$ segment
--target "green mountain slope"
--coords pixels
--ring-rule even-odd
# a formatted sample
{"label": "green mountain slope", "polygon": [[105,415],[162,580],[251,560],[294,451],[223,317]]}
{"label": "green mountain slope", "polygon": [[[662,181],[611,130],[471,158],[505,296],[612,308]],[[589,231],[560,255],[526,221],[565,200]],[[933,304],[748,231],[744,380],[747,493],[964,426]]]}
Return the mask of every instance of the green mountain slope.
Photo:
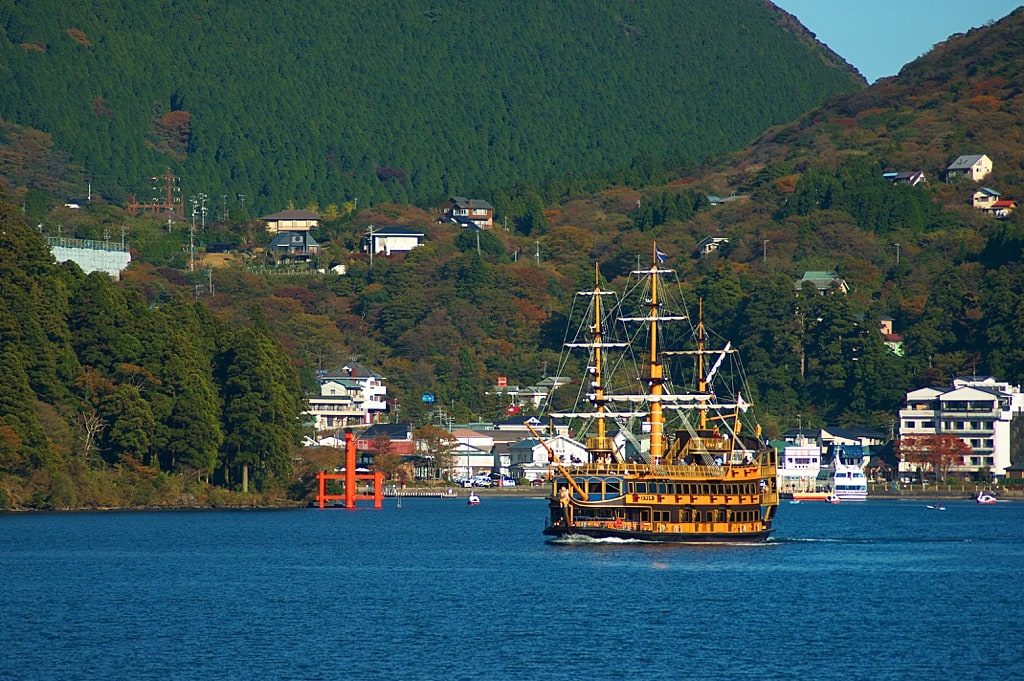
{"label": "green mountain slope", "polygon": [[183,178],[184,194],[245,194],[256,211],[277,210],[290,201],[325,205],[359,198],[363,206],[383,201],[434,205],[451,195],[484,194],[516,184],[572,179],[604,185],[616,178],[639,181],[651,161],[691,162],[740,148],[769,126],[791,120],[829,97],[864,85],[854,70],[814,40],[785,13],[760,0],[547,3],[440,1],[271,3],[258,6],[211,2],[189,3],[67,2],[41,0],[0,5],[0,118],[44,131],[94,178],[94,186],[115,201],[130,192],[148,198],[148,179],[168,166]]}
{"label": "green mountain slope", "polygon": [[[993,375],[1015,384],[1023,383],[1024,209],[1000,220],[971,207],[974,182],[943,182],[945,166],[960,154],[986,153],[996,169],[982,184],[1013,200],[1024,198],[1019,123],[1024,107],[1024,8],[995,25],[953,37],[891,79],[833,99],[795,121],[775,127],[741,151],[659,186],[617,186],[538,207],[542,227],[469,233],[408,205],[380,204],[324,222],[317,232],[326,264],[345,263],[345,276],[266,276],[239,266],[191,271],[180,255],[188,233],[102,205],[76,211],[58,208],[27,225],[41,196],[64,187],[72,175],[46,172],[65,163],[46,134],[6,125],[0,132],[15,148],[0,157],[0,169],[18,177],[17,207],[1,199],[0,349],[11,361],[0,391],[0,506],[59,506],[79,504],[180,503],[235,487],[246,470],[260,488],[279,495],[294,481],[294,497],[306,492],[283,452],[294,439],[296,400],[315,389],[315,372],[354,359],[386,376],[392,420],[425,424],[440,405],[458,421],[501,418],[508,404],[491,389],[499,375],[522,387],[557,372],[575,376],[578,369],[557,364],[573,291],[591,285],[596,261],[609,287],[618,287],[655,239],[681,277],[690,299],[702,297],[708,326],[741,349],[753,390],[745,392],[771,437],[797,425],[866,425],[888,432],[909,388],[944,384],[959,374]],[[135,259],[118,283],[51,263],[39,230],[99,239],[126,226]],[[368,225],[409,225],[427,233],[427,243],[405,255],[367,259],[357,246]],[[255,222],[239,222],[202,236],[241,245],[233,257],[244,258],[264,236]],[[820,295],[794,287],[805,271],[834,271],[850,285],[849,295]],[[915,187],[893,185],[882,173],[923,170],[929,182]],[[884,316],[904,339],[902,356],[890,352],[878,330]],[[716,254],[700,258],[696,245],[709,234],[729,239]],[[137,493],[114,494],[125,472],[135,475]],[[255,412],[278,421],[253,438]],[[712,207],[704,197],[736,193],[736,200]]]}

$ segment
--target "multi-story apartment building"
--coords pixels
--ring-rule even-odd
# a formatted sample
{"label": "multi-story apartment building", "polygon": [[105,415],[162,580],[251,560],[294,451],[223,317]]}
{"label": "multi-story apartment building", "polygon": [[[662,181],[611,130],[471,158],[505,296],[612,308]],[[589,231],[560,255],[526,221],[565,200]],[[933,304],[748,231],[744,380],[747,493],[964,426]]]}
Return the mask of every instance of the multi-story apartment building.
{"label": "multi-story apartment building", "polygon": [[[901,438],[926,435],[955,435],[971,448],[971,452],[962,463],[951,468],[951,472],[963,474],[989,472],[997,476],[1005,475],[1007,467],[1024,459],[1024,398],[1019,387],[990,377],[962,377],[954,379],[950,388],[925,387],[907,393],[905,407],[899,411],[900,420],[899,433]],[[900,462],[901,472],[910,472],[910,464]]]}
{"label": "multi-story apartment building", "polygon": [[319,377],[320,394],[307,397],[309,407],[306,413],[311,416],[316,433],[324,433],[348,427],[378,423],[380,416],[387,410],[386,389],[381,376],[352,361],[344,366],[324,373]]}

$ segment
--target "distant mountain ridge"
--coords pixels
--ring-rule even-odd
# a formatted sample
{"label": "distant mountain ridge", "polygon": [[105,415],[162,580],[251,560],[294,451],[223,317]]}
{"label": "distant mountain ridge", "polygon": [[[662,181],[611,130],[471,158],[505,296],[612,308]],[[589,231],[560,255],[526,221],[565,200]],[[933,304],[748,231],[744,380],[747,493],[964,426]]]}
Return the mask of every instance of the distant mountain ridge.
{"label": "distant mountain ridge", "polygon": [[244,195],[255,210],[278,210],[290,201],[325,205],[359,198],[361,206],[384,201],[429,205],[450,195],[490,193],[513,185],[568,181],[598,187],[613,182],[646,182],[654,164],[690,164],[741,148],[766,128],[792,119],[830,97],[865,85],[855,70],[810,36],[792,17],[764,0],[718,0],[529,4],[505,0],[378,3],[374,1],[283,3],[243,7],[222,3],[191,5],[38,1],[0,8],[0,118],[49,133],[57,146],[93,178],[95,189],[115,202],[132,192],[146,198],[149,178],[169,166],[182,180],[184,194]]}

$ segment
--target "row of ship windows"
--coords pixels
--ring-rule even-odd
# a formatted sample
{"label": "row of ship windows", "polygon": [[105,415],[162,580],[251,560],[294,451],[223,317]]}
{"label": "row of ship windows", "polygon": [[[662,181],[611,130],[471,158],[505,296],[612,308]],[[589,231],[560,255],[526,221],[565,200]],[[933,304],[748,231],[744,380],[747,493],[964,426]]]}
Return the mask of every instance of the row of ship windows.
{"label": "row of ship windows", "polygon": [[758,483],[754,481],[731,483],[689,483],[641,482],[628,482],[627,487],[629,493],[644,494],[679,495],[713,495],[717,496],[728,495],[753,495],[759,492]]}
{"label": "row of ship windows", "polygon": [[[736,511],[725,509],[713,509],[703,510],[686,508],[678,510],[678,522],[688,523],[693,522],[699,523],[706,522],[734,522],[751,523],[760,519],[759,510],[742,510]],[[654,522],[675,522],[672,511],[660,511],[656,510],[652,512]],[[641,521],[645,521],[647,512],[643,511],[641,515]]]}
{"label": "row of ship windows", "polygon": [[[694,495],[709,495],[722,496],[753,495],[760,492],[758,482],[716,483],[685,483],[628,481],[626,485],[626,494]],[[621,492],[621,480],[588,480],[583,483],[588,494],[592,494],[608,496],[619,496]]]}

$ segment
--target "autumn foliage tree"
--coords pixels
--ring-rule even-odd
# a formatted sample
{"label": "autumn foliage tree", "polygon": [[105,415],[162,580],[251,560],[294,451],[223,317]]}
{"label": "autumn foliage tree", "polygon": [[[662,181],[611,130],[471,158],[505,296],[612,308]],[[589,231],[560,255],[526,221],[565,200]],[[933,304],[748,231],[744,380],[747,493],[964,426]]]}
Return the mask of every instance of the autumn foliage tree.
{"label": "autumn foliage tree", "polygon": [[433,458],[435,475],[439,476],[444,473],[449,473],[455,462],[454,449],[457,444],[456,440],[448,430],[434,425],[428,424],[414,431],[415,439],[424,443],[427,455]]}
{"label": "autumn foliage tree", "polygon": [[934,473],[937,480],[944,480],[953,466],[964,464],[964,457],[972,452],[969,446],[956,436],[948,434],[941,435],[925,435],[902,438],[896,441],[896,451],[901,460],[911,463],[918,464],[922,471],[930,470]]}
{"label": "autumn foliage tree", "polygon": [[385,478],[390,480],[400,476],[401,472],[401,456],[393,451],[391,438],[385,434],[380,434],[374,440],[372,445],[373,465],[374,469],[384,474]]}

